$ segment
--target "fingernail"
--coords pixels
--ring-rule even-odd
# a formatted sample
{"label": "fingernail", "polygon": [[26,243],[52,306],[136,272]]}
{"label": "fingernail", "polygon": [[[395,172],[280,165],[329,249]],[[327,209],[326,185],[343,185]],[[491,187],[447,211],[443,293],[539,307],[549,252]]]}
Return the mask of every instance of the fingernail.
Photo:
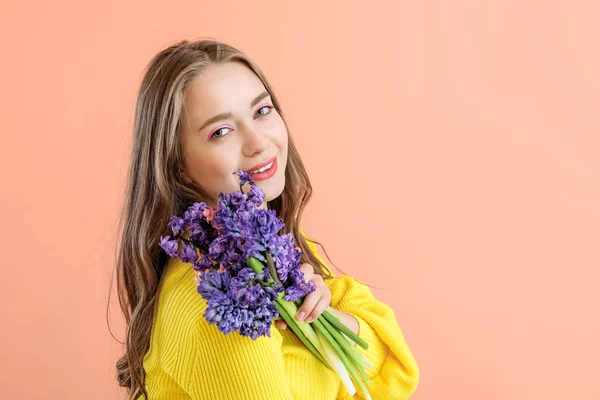
{"label": "fingernail", "polygon": [[297,314],[297,320],[299,321],[303,320],[303,319],[305,316],[305,312],[302,311]]}
{"label": "fingernail", "polygon": [[313,317],[311,316],[309,316],[306,320],[307,323],[309,323],[313,321]]}

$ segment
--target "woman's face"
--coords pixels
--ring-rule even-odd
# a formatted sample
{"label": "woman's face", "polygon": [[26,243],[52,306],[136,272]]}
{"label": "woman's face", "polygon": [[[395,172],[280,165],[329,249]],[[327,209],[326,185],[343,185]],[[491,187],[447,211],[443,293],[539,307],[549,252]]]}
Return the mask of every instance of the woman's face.
{"label": "woman's face", "polygon": [[[219,192],[230,193],[239,190],[239,176],[232,174],[239,169],[252,173],[253,180],[265,193],[265,202],[262,207],[266,207],[266,202],[275,198],[282,193],[285,182],[285,169],[287,161],[288,133],[282,118],[273,106],[271,99],[260,79],[245,65],[235,62],[230,62],[218,65],[210,65],[192,81],[186,90],[182,132],[184,163],[181,167],[187,180],[191,180],[216,198]],[[256,173],[257,167],[273,160],[268,170]],[[250,186],[244,186],[245,194]]]}

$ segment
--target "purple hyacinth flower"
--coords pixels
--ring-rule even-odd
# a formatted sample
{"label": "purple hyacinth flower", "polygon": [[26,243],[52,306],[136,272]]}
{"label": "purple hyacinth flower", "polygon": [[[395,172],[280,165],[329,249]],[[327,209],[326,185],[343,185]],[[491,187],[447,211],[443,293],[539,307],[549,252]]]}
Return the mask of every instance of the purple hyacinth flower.
{"label": "purple hyacinth flower", "polygon": [[213,262],[209,257],[208,255],[203,255],[200,260],[193,263],[194,265],[194,270],[198,272],[204,272],[208,270],[213,269],[215,266]]}
{"label": "purple hyacinth flower", "polygon": [[206,203],[202,202],[196,202],[186,210],[184,214],[184,218],[188,223],[194,220],[199,220],[204,218],[204,210],[208,208],[209,207]]}
{"label": "purple hyacinth flower", "polygon": [[264,201],[265,195],[263,191],[256,185],[253,185],[250,189],[247,195],[247,207],[259,207]]}
{"label": "purple hyacinth flower", "polygon": [[173,215],[170,220],[168,224],[169,228],[170,226],[174,235],[178,235],[185,232],[184,227],[184,226],[186,222],[184,218],[178,217],[180,216]]}
{"label": "purple hyacinth flower", "polygon": [[167,235],[167,236],[163,238],[162,236],[160,237],[159,246],[164,249],[167,254],[171,257],[177,257],[178,255],[178,250],[179,244],[178,240],[170,240],[170,235]]}
{"label": "purple hyacinth flower", "polygon": [[179,258],[184,262],[192,263],[196,261],[198,257],[198,255],[195,250],[195,249],[192,245],[186,244],[182,249],[179,254]]}
{"label": "purple hyacinth flower", "polygon": [[245,183],[250,182],[251,185],[255,185],[255,184],[252,179],[251,174],[247,172],[240,169],[239,170],[233,173],[234,174],[238,175],[240,179],[240,187],[244,185]]}

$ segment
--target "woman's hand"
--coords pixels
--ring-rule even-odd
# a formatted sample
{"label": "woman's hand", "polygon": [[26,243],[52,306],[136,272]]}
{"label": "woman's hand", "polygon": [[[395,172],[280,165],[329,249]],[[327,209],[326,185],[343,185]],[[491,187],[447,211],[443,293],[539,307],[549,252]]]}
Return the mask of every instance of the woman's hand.
{"label": "woman's hand", "polygon": [[[303,273],[306,282],[313,282],[316,288],[316,289],[307,295],[304,299],[303,303],[299,309],[295,319],[299,321],[304,320],[309,323],[317,319],[330,304],[332,295],[328,287],[325,283],[321,275],[314,273],[314,268],[309,263],[305,263],[300,266],[300,269]],[[283,319],[275,321],[276,327],[280,329],[287,329],[287,324]]]}

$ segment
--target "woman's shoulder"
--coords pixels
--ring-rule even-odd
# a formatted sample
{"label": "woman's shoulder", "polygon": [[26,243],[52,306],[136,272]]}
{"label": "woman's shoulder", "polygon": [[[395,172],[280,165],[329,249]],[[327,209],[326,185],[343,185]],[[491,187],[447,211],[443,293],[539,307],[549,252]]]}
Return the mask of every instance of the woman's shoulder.
{"label": "woman's shoulder", "polygon": [[208,322],[204,316],[208,303],[198,292],[195,280],[196,274],[192,264],[184,262],[178,259],[171,259],[168,264],[162,281],[158,300],[154,330],[154,340],[155,346],[175,355],[182,355],[181,349],[186,349],[187,353],[201,350],[207,352],[206,346],[210,346],[212,353],[227,352],[245,348],[256,342],[262,343],[274,337],[273,345],[281,346],[283,338],[273,324],[268,337],[260,337],[255,341],[236,332],[225,334],[219,331],[216,325]]}
{"label": "woman's shoulder", "polygon": [[177,326],[178,329],[190,329],[202,327],[203,314],[207,307],[206,300],[198,293],[194,278],[197,276],[192,264],[181,261],[179,258],[170,258],[165,268],[160,284],[158,294],[156,314],[156,324],[163,326]]}

